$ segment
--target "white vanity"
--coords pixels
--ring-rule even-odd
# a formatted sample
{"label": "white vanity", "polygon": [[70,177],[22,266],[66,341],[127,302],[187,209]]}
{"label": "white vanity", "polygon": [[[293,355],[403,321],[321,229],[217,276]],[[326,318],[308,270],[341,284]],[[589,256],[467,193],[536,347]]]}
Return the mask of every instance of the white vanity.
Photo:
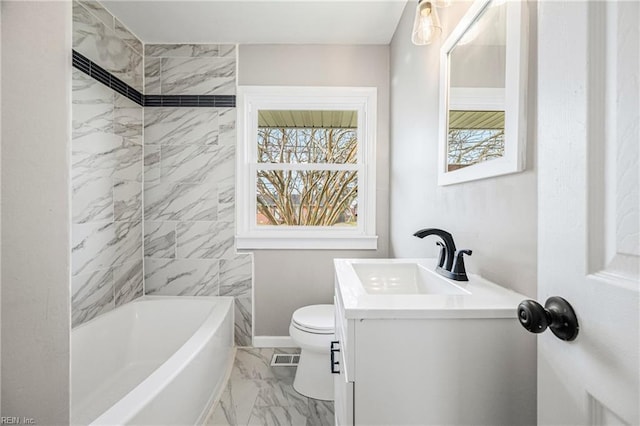
{"label": "white vanity", "polygon": [[333,368],[340,372],[334,376],[336,425],[512,425],[536,424],[536,338],[522,329],[516,317],[516,307],[525,297],[470,273],[468,282],[452,281],[434,273],[436,260],[404,259],[335,259],[336,274],[335,300],[336,312],[336,344],[332,354]]}

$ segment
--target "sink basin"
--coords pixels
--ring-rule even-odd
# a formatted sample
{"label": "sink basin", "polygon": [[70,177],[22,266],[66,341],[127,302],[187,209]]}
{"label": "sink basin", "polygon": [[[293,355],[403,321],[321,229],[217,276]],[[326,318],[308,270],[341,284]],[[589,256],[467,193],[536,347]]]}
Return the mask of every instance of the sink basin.
{"label": "sink basin", "polygon": [[379,318],[516,318],[516,306],[527,297],[500,286],[472,273],[468,273],[469,281],[464,282],[451,280],[442,276],[435,271],[438,259],[334,259],[336,284],[335,291],[337,305],[343,309],[346,318],[374,319]]}
{"label": "sink basin", "polygon": [[448,280],[440,277],[422,265],[414,262],[400,263],[354,263],[352,266],[361,282],[364,291],[368,294],[458,294],[471,294],[467,291]]}

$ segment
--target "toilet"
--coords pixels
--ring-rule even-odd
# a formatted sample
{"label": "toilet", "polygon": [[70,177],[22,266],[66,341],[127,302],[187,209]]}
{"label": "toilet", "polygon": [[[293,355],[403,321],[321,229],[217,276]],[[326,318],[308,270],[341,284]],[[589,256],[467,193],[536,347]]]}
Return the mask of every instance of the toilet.
{"label": "toilet", "polygon": [[330,401],[334,399],[333,377],[331,372],[330,357],[331,341],[335,339],[335,329],[334,306],[330,304],[321,304],[302,307],[296,310],[293,314],[289,330],[291,338],[301,349],[300,359],[296,372],[293,387],[299,393],[310,398]]}

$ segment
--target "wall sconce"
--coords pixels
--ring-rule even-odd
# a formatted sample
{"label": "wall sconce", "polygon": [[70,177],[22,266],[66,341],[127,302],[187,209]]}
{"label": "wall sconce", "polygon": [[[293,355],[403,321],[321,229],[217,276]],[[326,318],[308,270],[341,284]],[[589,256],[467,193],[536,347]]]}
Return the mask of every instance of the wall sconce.
{"label": "wall sconce", "polygon": [[416,45],[425,45],[429,44],[438,36],[442,33],[442,29],[438,15],[435,6],[440,5],[443,7],[450,5],[451,0],[441,0],[434,2],[423,0],[419,0],[417,5],[416,12],[412,34],[412,42]]}

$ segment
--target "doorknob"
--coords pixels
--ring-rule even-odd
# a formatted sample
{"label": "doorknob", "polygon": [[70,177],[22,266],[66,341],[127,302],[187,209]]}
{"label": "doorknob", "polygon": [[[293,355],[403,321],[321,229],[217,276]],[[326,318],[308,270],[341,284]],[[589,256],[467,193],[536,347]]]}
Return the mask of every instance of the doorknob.
{"label": "doorknob", "polygon": [[542,333],[549,327],[554,335],[562,340],[571,341],[577,337],[579,329],[577,318],[571,305],[565,299],[555,296],[547,299],[543,308],[537,301],[529,300],[525,300],[518,305],[518,318],[520,323],[524,328],[533,333]]}

